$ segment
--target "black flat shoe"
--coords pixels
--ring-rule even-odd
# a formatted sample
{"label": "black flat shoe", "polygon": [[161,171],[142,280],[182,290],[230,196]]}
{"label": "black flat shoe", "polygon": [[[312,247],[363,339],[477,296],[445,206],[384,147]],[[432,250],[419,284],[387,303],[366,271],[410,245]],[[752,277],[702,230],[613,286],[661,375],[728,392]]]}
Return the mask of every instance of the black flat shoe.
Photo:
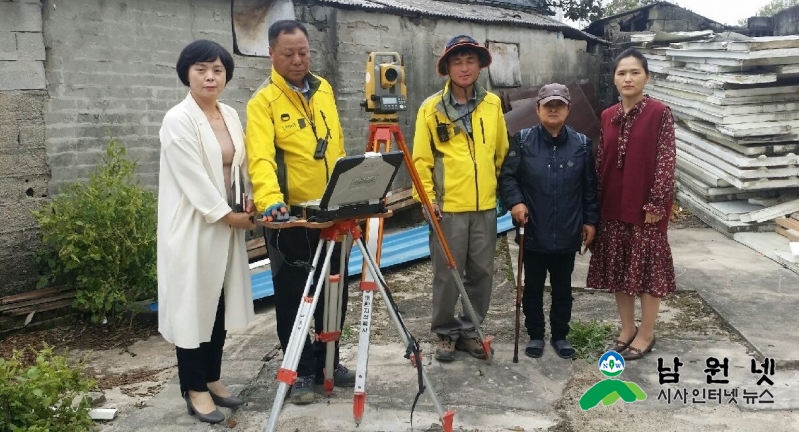
{"label": "black flat shoe", "polygon": [[621,341],[620,339],[615,340],[613,346],[607,349],[614,351],[618,353],[622,353],[633,341],[637,335],[638,331],[637,326],[635,332],[628,342]]}
{"label": "black flat shoe", "polygon": [[224,397],[218,396],[209,390],[209,393],[214,401],[215,405],[222,407],[229,408],[235,408],[240,406],[244,404],[244,400],[240,398],[231,396],[229,397]]}
{"label": "black flat shoe", "polygon": [[622,358],[625,360],[637,360],[642,358],[651,351],[655,344],[655,339],[653,336],[653,339],[649,346],[643,350],[640,350],[631,346],[628,347],[622,354]]}
{"label": "black flat shoe", "polygon": [[225,420],[225,415],[217,409],[209,413],[204,414],[197,412],[192,403],[189,395],[186,393],[185,399],[187,406],[187,411],[189,415],[194,415],[202,422],[214,424],[220,423]]}

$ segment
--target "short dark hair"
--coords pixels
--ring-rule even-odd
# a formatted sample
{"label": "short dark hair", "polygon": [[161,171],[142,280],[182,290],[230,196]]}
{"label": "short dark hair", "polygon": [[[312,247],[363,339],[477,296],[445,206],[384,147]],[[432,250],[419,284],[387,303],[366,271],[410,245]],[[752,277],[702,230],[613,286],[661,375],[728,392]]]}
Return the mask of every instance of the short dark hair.
{"label": "short dark hair", "polygon": [[480,61],[480,54],[475,48],[468,46],[462,46],[455,49],[448,53],[446,61],[449,62],[450,59],[456,56],[462,56],[475,55]]}
{"label": "short dark hair", "polygon": [[305,26],[300,22],[296,20],[280,20],[273,23],[268,30],[268,42],[270,47],[274,48],[275,45],[280,34],[284,33],[293,34],[296,30],[300,30],[308,39],[308,32]]}
{"label": "short dark hair", "polygon": [[620,53],[614,60],[613,69],[614,76],[621,61],[622,60],[629,57],[633,57],[637,59],[641,63],[644,70],[648,76],[650,72],[648,66],[648,62],[646,58],[638,49],[634,48],[628,48]]}
{"label": "short dark hair", "polygon": [[176,67],[177,73],[181,81],[184,85],[189,86],[188,73],[190,67],[195,64],[203,62],[212,62],[219,59],[225,67],[226,73],[226,84],[233,78],[234,62],[232,55],[223,47],[218,43],[208,40],[197,40],[187,45],[181,52],[178,59]]}

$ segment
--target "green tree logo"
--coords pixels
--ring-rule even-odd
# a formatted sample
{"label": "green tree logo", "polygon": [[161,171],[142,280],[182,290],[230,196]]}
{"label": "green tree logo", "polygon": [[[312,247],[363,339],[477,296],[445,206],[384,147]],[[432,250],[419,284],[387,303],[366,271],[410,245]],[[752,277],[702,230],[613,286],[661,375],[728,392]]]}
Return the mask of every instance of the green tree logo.
{"label": "green tree logo", "polygon": [[598,365],[599,371],[609,378],[597,383],[586,391],[579,401],[580,409],[587,410],[595,407],[601,402],[605,407],[615,403],[620,399],[628,403],[645,400],[647,396],[641,388],[635,383],[622,381],[613,377],[619,376],[623,372],[625,365],[624,360],[619,353],[612,351],[607,351],[599,360]]}

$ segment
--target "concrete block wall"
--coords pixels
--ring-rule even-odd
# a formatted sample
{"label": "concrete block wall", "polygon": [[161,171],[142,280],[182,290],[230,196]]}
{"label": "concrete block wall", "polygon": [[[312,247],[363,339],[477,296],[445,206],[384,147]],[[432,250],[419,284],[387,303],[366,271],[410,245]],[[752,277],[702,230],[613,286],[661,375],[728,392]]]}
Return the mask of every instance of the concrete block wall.
{"label": "concrete block wall", "polygon": [[[158,134],[164,113],[188,94],[175,73],[175,64],[181,48],[195,39],[213,39],[233,52],[230,4],[228,0],[99,0],[67,1],[0,0],[0,167],[0,213],[8,222],[0,231],[0,275],[5,284],[0,287],[0,295],[32,289],[36,279],[33,257],[38,234],[29,210],[70,182],[87,179],[105,150],[111,136],[125,146],[132,157],[139,159],[139,180],[153,191],[157,185],[159,150]],[[400,115],[405,138],[412,146],[415,112],[426,97],[442,87],[444,80],[435,74],[435,62],[446,40],[456,34],[469,33],[479,40],[520,44],[522,82],[524,86],[588,78],[597,84],[599,57],[586,51],[586,42],[566,39],[559,33],[502,26],[404,17],[310,5],[296,5],[296,14],[308,27],[312,49],[312,71],[329,79],[336,92],[349,153],[361,153],[367,144],[369,117],[361,107],[366,56],[370,51],[397,51],[405,56],[410,109]],[[271,64],[268,58],[235,56],[235,73],[221,100],[237,109],[246,126],[246,103],[270,72]],[[394,184],[398,186],[411,185],[407,175],[402,173]],[[484,69],[481,80],[486,85],[489,72]]]}
{"label": "concrete block wall", "polygon": [[[523,86],[541,85],[555,81],[564,83],[581,79],[590,79],[596,86],[599,81],[599,66],[601,55],[587,53],[587,42],[564,38],[560,33],[516,27],[424,18],[420,19],[355,10],[338,10],[336,31],[337,47],[335,59],[338,69],[335,85],[343,125],[347,133],[348,151],[362,151],[368,137],[368,115],[360,105],[364,96],[364,77],[367,54],[372,51],[395,51],[404,56],[409,110],[400,113],[400,121],[405,139],[412,148],[416,112],[425,99],[442,88],[445,80],[436,74],[436,62],[448,40],[456,34],[469,34],[482,43],[489,41],[519,44]],[[411,183],[404,170],[394,183],[408,187]],[[488,69],[481,71],[480,82],[490,90]]]}
{"label": "concrete block wall", "polygon": [[[89,0],[81,2],[44,2],[45,39],[49,50],[47,73],[51,99],[45,113],[48,155],[53,173],[51,185],[56,190],[64,183],[87,177],[109,140],[109,133],[125,145],[131,154],[140,159],[140,177],[145,184],[155,188],[158,165],[158,132],[163,114],[187,94],[173,70],[180,48],[198,37],[215,40],[232,51],[232,41],[229,2],[220,0],[182,0],[127,2],[120,0]],[[296,5],[296,16],[308,26],[312,49],[312,71],[325,77],[332,83],[337,95],[348,151],[362,152],[368,136],[368,117],[360,106],[363,95],[363,73],[368,52],[391,50],[401,52],[406,57],[410,110],[401,116],[406,138],[410,143],[415,112],[422,100],[441,87],[443,80],[435,75],[434,63],[447,38],[464,31],[471,32],[478,39],[520,43],[524,86],[550,81],[589,78],[598,82],[596,55],[586,53],[586,42],[566,39],[559,33],[443,20],[417,19],[358,11],[341,10],[320,6]],[[270,71],[270,61],[266,58],[236,56],[236,74],[221,99],[239,111],[242,121],[246,123],[246,102]],[[482,80],[487,82],[488,72],[484,70]]]}
{"label": "concrete block wall", "polygon": [[[159,162],[159,129],[165,112],[186,97],[188,90],[178,79],[175,66],[179,53],[186,44],[197,39],[212,39],[233,52],[232,24],[229,1],[216,0],[146,0],[133,2],[118,0],[89,0],[77,2],[48,1],[44,5],[45,38],[48,48],[47,76],[51,98],[45,112],[47,127],[47,152],[53,174],[51,186],[56,190],[66,183],[87,178],[112,136],[127,148],[129,155],[139,160],[139,177],[143,184],[155,191]],[[253,91],[262,83],[269,71],[269,59],[236,56],[234,76],[220,99],[237,109],[245,121],[245,104]]]}
{"label": "concrete block wall", "polygon": [[799,6],[794,6],[777,13],[773,18],[773,36],[795,35],[799,34]]}
{"label": "concrete block wall", "polygon": [[50,176],[45,149],[45,127],[43,112],[47,99],[44,62],[45,58],[41,6],[38,1],[20,1],[0,0],[0,217],[4,222],[0,231],[0,296],[10,295],[30,290],[35,286],[38,277],[34,253],[40,245],[37,224],[30,211],[40,208],[42,202],[48,195],[48,185]]}

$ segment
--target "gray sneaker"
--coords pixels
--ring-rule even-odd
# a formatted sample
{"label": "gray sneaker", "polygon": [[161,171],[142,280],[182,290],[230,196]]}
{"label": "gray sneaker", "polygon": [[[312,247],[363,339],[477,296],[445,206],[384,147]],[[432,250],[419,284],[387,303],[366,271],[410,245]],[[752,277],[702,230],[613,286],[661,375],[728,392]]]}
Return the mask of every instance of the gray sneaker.
{"label": "gray sneaker", "polygon": [[338,387],[355,387],[356,373],[352,371],[340,364],[336,368],[334,374],[334,385]]}
{"label": "gray sneaker", "polygon": [[[334,386],[339,387],[355,387],[356,373],[350,370],[341,364],[340,364],[335,368],[333,376]],[[318,373],[315,378],[315,382],[318,386],[324,384],[324,373]]]}
{"label": "gray sneaker", "polygon": [[305,405],[313,403],[315,401],[314,382],[315,376],[302,376],[296,378],[295,382],[291,390],[290,400],[293,404],[300,405]]}

